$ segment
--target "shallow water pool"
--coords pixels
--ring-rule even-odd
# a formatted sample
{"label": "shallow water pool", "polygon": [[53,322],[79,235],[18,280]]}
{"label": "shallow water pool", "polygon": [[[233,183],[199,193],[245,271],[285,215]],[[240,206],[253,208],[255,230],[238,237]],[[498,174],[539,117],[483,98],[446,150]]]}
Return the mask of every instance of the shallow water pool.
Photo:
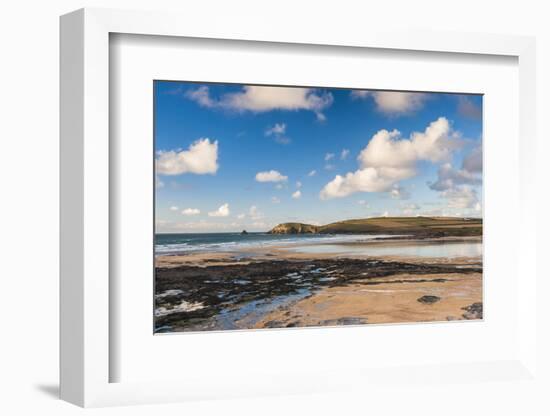
{"label": "shallow water pool", "polygon": [[354,245],[350,244],[346,245],[342,244],[322,244],[292,247],[291,251],[303,253],[322,254],[332,253],[335,254],[357,254],[374,257],[379,256],[421,257],[432,257],[436,258],[453,257],[482,257],[482,242],[447,242],[449,243],[417,244],[398,245],[398,244],[376,246],[376,244]]}

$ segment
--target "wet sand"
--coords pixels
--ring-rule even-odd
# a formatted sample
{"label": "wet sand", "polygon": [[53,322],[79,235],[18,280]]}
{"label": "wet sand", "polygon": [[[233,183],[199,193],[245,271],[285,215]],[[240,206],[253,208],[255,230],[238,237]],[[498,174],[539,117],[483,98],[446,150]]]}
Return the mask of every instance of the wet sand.
{"label": "wet sand", "polygon": [[[295,250],[295,246],[282,245],[274,247],[255,247],[243,252],[196,253],[156,257],[156,324],[157,332],[166,332],[346,325],[384,323],[423,322],[476,319],[482,319],[482,257],[422,257],[382,256],[375,258],[361,253],[304,253]],[[376,241],[345,243],[340,245],[390,246],[441,243],[441,239],[422,240],[404,239],[397,241]],[[455,239],[444,243],[462,242],[465,238]]]}
{"label": "wet sand", "polygon": [[[256,328],[279,326],[317,326],[336,325],[344,323],[357,324],[369,323],[373,324],[392,323],[445,321],[471,319],[465,308],[482,300],[481,273],[465,274],[418,275],[398,274],[389,277],[354,283],[348,286],[327,288],[312,296],[269,314],[256,324]],[[428,296],[435,296],[428,302],[423,302],[418,300]]]}

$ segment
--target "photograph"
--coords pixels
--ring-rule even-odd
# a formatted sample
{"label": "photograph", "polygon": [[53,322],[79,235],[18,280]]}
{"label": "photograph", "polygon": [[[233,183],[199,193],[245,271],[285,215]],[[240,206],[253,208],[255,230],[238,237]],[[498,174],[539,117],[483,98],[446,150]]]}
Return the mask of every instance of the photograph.
{"label": "photograph", "polygon": [[479,94],[306,86],[214,83],[192,81],[154,80],[154,115],[154,248],[154,334],[361,325],[483,320],[483,96]]}

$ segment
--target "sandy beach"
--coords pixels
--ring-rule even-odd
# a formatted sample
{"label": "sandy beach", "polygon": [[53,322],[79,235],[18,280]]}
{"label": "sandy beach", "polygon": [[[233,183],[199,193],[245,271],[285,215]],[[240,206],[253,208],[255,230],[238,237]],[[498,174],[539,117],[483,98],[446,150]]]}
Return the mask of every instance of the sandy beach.
{"label": "sandy beach", "polygon": [[[250,329],[446,321],[482,319],[482,256],[442,256],[439,250],[457,248],[461,244],[481,243],[481,237],[448,237],[416,240],[403,238],[333,244],[301,244],[249,247],[244,251],[202,252],[156,256],[156,333],[233,329]],[[407,248],[434,250],[435,256],[399,255],[394,253],[410,253]],[[373,250],[392,255],[370,255]]]}

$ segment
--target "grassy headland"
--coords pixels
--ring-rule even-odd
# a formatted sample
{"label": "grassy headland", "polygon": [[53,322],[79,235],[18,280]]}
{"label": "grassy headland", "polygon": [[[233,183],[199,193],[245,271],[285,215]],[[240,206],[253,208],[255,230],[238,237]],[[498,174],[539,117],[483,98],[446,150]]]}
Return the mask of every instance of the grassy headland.
{"label": "grassy headland", "polygon": [[299,223],[287,223],[279,224],[268,232],[272,234],[301,234],[306,233],[323,234],[404,234],[419,237],[474,236],[482,236],[482,218],[432,217],[420,217],[382,217],[362,219],[354,219],[336,222],[321,226]]}

